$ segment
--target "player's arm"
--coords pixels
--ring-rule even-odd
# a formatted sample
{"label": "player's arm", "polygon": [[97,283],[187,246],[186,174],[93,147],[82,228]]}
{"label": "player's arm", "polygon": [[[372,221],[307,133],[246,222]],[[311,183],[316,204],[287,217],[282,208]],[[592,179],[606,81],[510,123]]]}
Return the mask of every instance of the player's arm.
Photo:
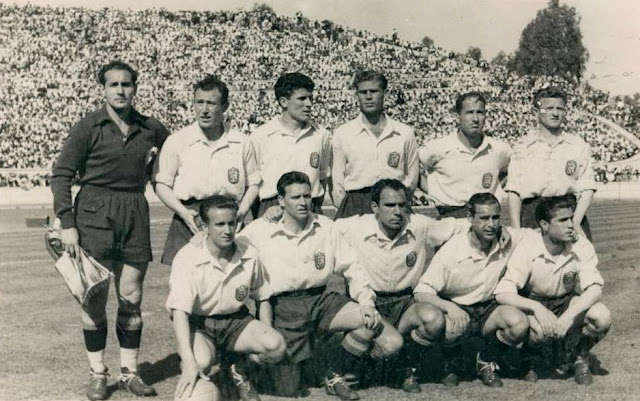
{"label": "player's arm", "polygon": [[177,350],[182,362],[181,367],[182,372],[176,388],[176,397],[180,397],[184,394],[190,396],[195,383],[198,378],[199,372],[198,366],[191,345],[191,338],[189,324],[189,314],[180,310],[172,310],[173,323],[177,346]]}
{"label": "player's arm", "polygon": [[568,309],[558,318],[556,335],[559,337],[564,337],[568,331],[575,323],[577,317],[588,310],[600,300],[602,296],[602,286],[598,285],[591,285],[581,294],[573,298]]}
{"label": "player's arm", "polygon": [[574,215],[573,220],[575,228],[581,231],[580,226],[593,200],[595,191],[593,190],[586,190],[580,193],[580,197],[577,201],[576,207],[574,211]]}
{"label": "player's arm", "polygon": [[259,185],[262,181],[260,172],[257,161],[257,157],[253,143],[249,140],[243,145],[243,160],[245,175],[245,180],[246,186],[245,191],[239,205],[238,214],[238,221],[243,222],[246,215],[257,198],[259,191]]}
{"label": "player's arm", "polygon": [[584,161],[583,166],[579,173],[579,177],[577,181],[577,185],[580,196],[577,202],[573,220],[577,229],[581,230],[579,228],[593,200],[596,187],[594,170],[593,166],[591,150],[588,144],[584,144],[583,153],[581,157]]}
{"label": "player's arm", "polygon": [[508,195],[508,205],[510,221],[512,227],[517,228],[521,228],[521,220],[520,222],[521,215],[522,201],[520,195],[517,193],[509,190]]}
{"label": "player's arm", "polygon": [[268,298],[265,300],[257,301],[257,308],[259,312],[259,320],[271,327],[273,326],[273,311],[272,306]]}
{"label": "player's arm", "polygon": [[157,182],[155,186],[155,192],[158,197],[166,206],[177,214],[185,223],[191,232],[195,234],[200,231],[196,223],[195,219],[199,212],[186,208],[174,193],[172,188],[161,182]]}
{"label": "player's arm", "polygon": [[412,199],[414,193],[419,183],[420,172],[419,171],[419,160],[417,144],[414,131],[411,129],[409,140],[406,145],[406,149],[407,155],[406,163],[407,172],[406,170],[407,181],[405,184],[408,190],[409,194],[409,199]]}
{"label": "player's arm", "polygon": [[336,133],[332,139],[332,162],[331,171],[332,189],[331,196],[335,207],[339,207],[346,194],[344,180],[346,168],[346,156],[343,148],[344,146],[341,141],[338,133]]}
{"label": "player's arm", "polygon": [[249,211],[252,205],[258,196],[259,191],[259,187],[256,183],[256,185],[252,185],[247,188],[245,192],[239,205],[238,211],[237,216],[238,214],[238,221],[242,222]]}

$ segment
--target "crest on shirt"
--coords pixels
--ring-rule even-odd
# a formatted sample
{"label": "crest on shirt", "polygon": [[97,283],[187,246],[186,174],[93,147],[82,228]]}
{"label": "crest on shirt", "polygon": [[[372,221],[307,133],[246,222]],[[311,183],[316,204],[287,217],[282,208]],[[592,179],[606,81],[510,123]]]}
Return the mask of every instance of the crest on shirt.
{"label": "crest on shirt", "polygon": [[575,172],[577,168],[577,162],[574,160],[568,160],[565,166],[565,173],[568,175],[573,175]]}
{"label": "crest on shirt", "polygon": [[412,268],[415,264],[417,260],[417,254],[415,251],[411,251],[406,257],[406,263],[407,267]]}
{"label": "crest on shirt", "polygon": [[399,153],[395,152],[393,152],[389,154],[388,159],[388,164],[390,167],[397,168],[399,165],[400,160],[400,156]]}
{"label": "crest on shirt", "polygon": [[569,290],[573,288],[575,284],[577,275],[576,271],[570,271],[566,273],[563,276],[562,280],[565,287],[565,288]]}
{"label": "crest on shirt", "polygon": [[311,167],[314,168],[319,168],[320,156],[318,152],[313,152],[310,154],[310,158],[309,162]]}
{"label": "crest on shirt", "polygon": [[316,269],[320,270],[324,268],[326,262],[325,258],[325,254],[322,252],[318,252],[314,254],[314,261]]}
{"label": "crest on shirt", "polygon": [[236,184],[240,181],[239,180],[240,173],[238,169],[234,167],[228,169],[228,181],[232,184]]}
{"label": "crest on shirt", "polygon": [[484,189],[488,189],[491,187],[493,179],[493,175],[489,172],[486,173],[482,175],[482,185]]}
{"label": "crest on shirt", "polygon": [[246,285],[242,285],[238,287],[237,286],[235,293],[235,297],[237,301],[242,302],[247,298],[249,291],[248,287]]}

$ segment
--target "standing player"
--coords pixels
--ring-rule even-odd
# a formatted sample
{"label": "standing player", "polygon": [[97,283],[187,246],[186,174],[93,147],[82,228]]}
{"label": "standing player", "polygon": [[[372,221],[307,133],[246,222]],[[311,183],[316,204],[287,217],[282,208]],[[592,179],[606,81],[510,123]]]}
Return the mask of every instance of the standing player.
{"label": "standing player", "polygon": [[169,229],[161,262],[170,266],[175,255],[199,229],[196,220],[199,204],[205,199],[217,194],[230,196],[239,203],[238,217],[241,222],[257,196],[260,177],[255,158],[255,152],[247,136],[231,128],[224,123],[224,114],[229,105],[228,97],[229,91],[225,83],[210,75],[194,85],[194,111],[196,122],[169,136],[160,154],[154,180],[156,193],[163,203],[175,212]]}
{"label": "standing player", "polygon": [[526,315],[515,307],[496,304],[493,293],[512,253],[515,241],[520,238],[520,230],[510,230],[500,225],[500,203],[491,193],[474,194],[469,200],[467,207],[471,230],[454,236],[439,249],[414,291],[416,301],[432,303],[440,312],[438,322],[445,322],[440,328],[440,335],[443,340],[443,356],[445,360],[445,375],[442,380],[445,385],[454,386],[458,384],[456,361],[461,351],[460,340],[465,335],[480,335],[485,338],[486,344],[476,357],[476,370],[483,383],[490,387],[500,387],[504,384],[496,372],[498,356],[509,348],[520,345],[527,335],[528,323]]}
{"label": "standing player", "polygon": [[[180,398],[184,392],[189,397],[199,375],[207,376],[212,366],[227,352],[250,354],[250,359],[260,364],[277,362],[283,357],[286,347],[284,340],[280,334],[270,326],[272,313],[269,298],[272,294],[256,249],[246,243],[234,240],[237,224],[237,204],[232,198],[216,195],[200,203],[200,215],[206,226],[207,236],[204,247],[188,244],[183,247],[175,257],[170,278],[170,291],[166,306],[171,312],[180,357],[182,374],[176,388],[176,396]],[[231,367],[232,377],[243,401],[259,400],[259,396],[252,387],[241,364],[235,362]],[[250,297],[258,302],[261,317],[267,324],[254,319],[249,313],[246,304]]]}
{"label": "standing player", "polygon": [[442,322],[437,320],[443,316],[433,305],[425,303],[416,303],[413,298],[413,291],[425,270],[433,248],[439,246],[453,235],[469,229],[469,224],[466,219],[446,219],[438,221],[426,216],[408,213],[408,190],[400,181],[393,179],[382,179],[374,185],[371,192],[371,198],[373,214],[354,216],[337,220],[335,224],[356,252],[360,264],[365,266],[373,289],[376,293],[376,307],[380,312],[386,323],[395,327],[405,339],[405,348],[399,356],[398,365],[402,366],[401,388],[407,392],[417,393],[421,390],[416,378],[416,367],[421,361],[422,350],[414,345],[427,346],[437,339]]}
{"label": "standing player", "polygon": [[[375,332],[371,331],[379,326],[379,315],[374,306],[376,297],[362,268],[358,263],[351,247],[343,240],[330,219],[311,212],[311,185],[307,176],[300,172],[290,172],[283,175],[277,183],[278,199],[284,211],[283,219],[275,224],[263,219],[256,220],[247,226],[242,233],[258,249],[274,293],[273,301],[273,325],[285,338],[288,348],[284,361],[273,373],[275,386],[279,395],[294,396],[298,393],[300,378],[299,363],[311,357],[312,335],[318,332],[346,332],[341,349],[330,358],[325,384],[328,393],[336,395],[343,400],[358,400],[358,394],[347,385],[343,376],[357,358],[368,351]],[[383,357],[393,354],[400,348],[403,339],[383,329],[375,341],[374,354]],[[325,289],[332,274],[338,274],[346,278],[349,283],[349,293],[358,303],[352,301],[346,296]]]}
{"label": "standing player", "polygon": [[534,113],[538,120],[538,132],[531,132],[519,140],[514,146],[514,151],[509,170],[509,179],[505,189],[508,193],[510,218],[514,227],[536,227],[534,212],[542,197],[559,196],[571,193],[578,197],[574,215],[575,228],[579,234],[584,235],[591,240],[591,233],[586,213],[592,201],[596,189],[590,146],[581,138],[563,131],[562,126],[566,114],[567,98],[565,93],[558,88],[548,87],[537,92],[534,97]]}
{"label": "standing player", "polygon": [[311,183],[313,213],[320,213],[325,191],[326,183],[331,174],[330,165],[331,156],[330,133],[310,120],[313,101],[314,82],[307,76],[298,72],[283,74],[275,84],[275,97],[283,113],[256,129],[250,136],[255,148],[262,181],[259,191],[260,205],[254,216],[262,216],[269,207],[278,205],[278,196],[276,185],[280,177],[288,171],[300,171],[306,173]]}
{"label": "standing player", "polygon": [[474,193],[487,192],[495,194],[498,184],[506,174],[510,159],[511,151],[509,145],[487,136],[483,132],[486,115],[486,100],[483,94],[478,92],[468,92],[457,96],[455,110],[458,115],[459,125],[458,131],[445,137],[429,141],[419,152],[421,167],[425,174],[420,178],[420,187],[434,203],[440,216],[461,218],[466,216],[465,203]]}
{"label": "standing player", "polygon": [[546,342],[557,339],[562,341],[574,334],[580,337],[577,348],[570,350],[574,354],[575,381],[580,384],[591,384],[593,380],[588,363],[589,350],[605,336],[611,325],[610,311],[600,301],[604,282],[597,268],[598,259],[592,244],[584,237],[575,242],[574,204],[573,194],[560,197],[551,197],[543,199],[536,208],[535,215],[542,233],[533,232],[518,244],[508,264],[507,271],[495,290],[496,299],[500,304],[509,305],[519,308],[528,314],[530,323],[529,341],[524,351],[530,369],[525,378],[530,381],[537,380],[540,363],[537,357],[537,349]]}
{"label": "standing player", "polygon": [[[143,116],[132,107],[137,87],[137,73],[126,63],[114,61],[100,68],[97,81],[103,86],[105,105],[85,117],[73,127],[54,166],[51,181],[55,212],[61,223],[61,239],[66,251],[73,257],[77,256],[81,247],[114,273],[119,305],[116,322],[116,331],[120,346],[121,371],[120,384],[135,395],[155,395],[154,389],[143,382],[136,370],[142,330],[142,319],[140,311],[143,281],[151,254],[148,205],[144,193],[154,156],[169,134],[164,126],[154,118]],[[84,339],[90,366],[90,380],[86,396],[92,400],[101,400],[107,397],[107,369],[104,363],[104,353],[107,336],[106,302],[108,297],[108,287],[97,298],[104,302],[91,311],[83,310],[82,315]],[[72,204],[71,182],[78,173],[81,188]]]}
{"label": "standing player", "polygon": [[408,188],[410,200],[418,184],[418,155],[415,134],[412,128],[387,116],[384,112],[384,98],[387,87],[387,79],[382,73],[368,70],[356,73],[353,84],[361,113],[358,117],[337,128],[332,138],[333,155],[332,176],[333,189],[332,194],[334,204],[338,209],[335,219],[357,215],[372,213],[370,196],[372,187],[378,180],[385,178],[398,179]]}

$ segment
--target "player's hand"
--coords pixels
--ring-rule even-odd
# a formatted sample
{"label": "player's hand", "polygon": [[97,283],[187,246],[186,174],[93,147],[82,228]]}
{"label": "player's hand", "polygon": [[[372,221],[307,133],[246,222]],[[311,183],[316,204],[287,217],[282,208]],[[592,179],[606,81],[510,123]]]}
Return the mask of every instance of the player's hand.
{"label": "player's hand", "polygon": [[370,330],[375,330],[381,322],[379,313],[374,306],[361,306],[361,314],[365,327]]}
{"label": "player's hand", "polygon": [[456,305],[452,305],[447,311],[446,316],[447,321],[447,325],[446,329],[450,331],[453,336],[458,337],[463,335],[466,331],[470,320],[469,316],[466,312]]}
{"label": "player's hand", "polygon": [[178,398],[182,397],[183,395],[187,398],[191,396],[195,384],[199,377],[199,371],[197,365],[194,363],[184,363],[182,366],[182,373],[176,387],[175,397]]}
{"label": "player's hand", "polygon": [[534,310],[534,316],[540,325],[540,327],[544,336],[550,338],[555,337],[556,333],[557,322],[557,318],[551,311],[544,307],[541,305]]}
{"label": "player's hand", "polygon": [[557,320],[555,327],[555,332],[556,338],[560,339],[565,337],[570,328],[574,325],[574,320],[570,318],[568,318],[564,316],[560,316]]}
{"label": "player's hand", "polygon": [[65,251],[68,252],[71,258],[79,258],[80,252],[79,239],[78,230],[74,227],[70,227],[72,228],[62,229],[60,233],[61,235],[61,241],[64,246]]}
{"label": "player's hand", "polygon": [[199,248],[204,248],[206,245],[207,233],[203,231],[201,231],[197,233],[190,239],[189,243]]}
{"label": "player's hand", "polygon": [[263,216],[263,218],[270,222],[277,222],[282,218],[283,214],[283,209],[279,206],[274,205],[268,208]]}
{"label": "player's hand", "polygon": [[200,231],[196,222],[196,216],[198,216],[198,212],[194,210],[184,208],[186,209],[179,213],[179,217],[183,220],[193,235]]}

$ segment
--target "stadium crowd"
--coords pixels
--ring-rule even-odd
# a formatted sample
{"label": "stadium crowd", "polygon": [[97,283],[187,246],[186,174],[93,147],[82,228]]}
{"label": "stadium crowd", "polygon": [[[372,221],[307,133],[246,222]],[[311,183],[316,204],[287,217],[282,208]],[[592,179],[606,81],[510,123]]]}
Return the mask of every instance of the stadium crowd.
{"label": "stadium crowd", "polygon": [[[137,107],[146,114],[158,116],[173,132],[190,122],[192,93],[189,84],[205,73],[213,73],[232,85],[232,101],[228,115],[233,125],[245,132],[251,131],[277,113],[278,109],[271,87],[283,71],[302,70],[317,82],[314,101],[313,119],[331,131],[357,114],[353,92],[349,85],[353,72],[362,67],[381,69],[390,79],[387,106],[389,115],[415,128],[419,144],[454,131],[456,119],[451,110],[456,94],[464,90],[480,90],[490,96],[486,133],[511,143],[532,127],[531,92],[545,84],[560,85],[572,95],[567,127],[590,142],[595,161],[604,163],[626,159],[638,153],[638,148],[595,119],[592,114],[600,114],[625,127],[634,126],[636,116],[625,102],[610,103],[607,95],[594,90],[586,91],[554,78],[517,77],[503,68],[434,47],[341,27],[329,21],[311,21],[300,15],[289,17],[277,16],[268,10],[201,12],[192,11],[174,12],[158,9],[135,12],[111,9],[91,10],[87,9],[0,5],[0,90],[0,168],[23,169],[50,169],[73,122],[100,103],[100,91],[94,77],[96,69],[110,58],[120,58],[136,66],[141,74]],[[19,173],[34,185],[46,185],[49,181],[43,173]],[[21,180],[0,172],[0,186]]]}

